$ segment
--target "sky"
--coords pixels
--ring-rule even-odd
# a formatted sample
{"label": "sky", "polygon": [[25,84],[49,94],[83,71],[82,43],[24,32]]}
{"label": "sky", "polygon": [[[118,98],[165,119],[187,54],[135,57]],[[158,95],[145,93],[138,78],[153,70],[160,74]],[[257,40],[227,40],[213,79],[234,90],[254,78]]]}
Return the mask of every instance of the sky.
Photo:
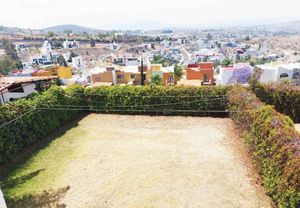
{"label": "sky", "polygon": [[73,24],[100,29],[120,29],[120,27],[141,27],[147,23],[150,27],[154,25],[158,27],[184,27],[189,28],[242,25],[252,25],[300,20],[300,0],[190,0],[87,0],[82,1],[76,0],[2,0],[0,12],[0,25],[27,28],[40,29],[51,26],[65,24]]}

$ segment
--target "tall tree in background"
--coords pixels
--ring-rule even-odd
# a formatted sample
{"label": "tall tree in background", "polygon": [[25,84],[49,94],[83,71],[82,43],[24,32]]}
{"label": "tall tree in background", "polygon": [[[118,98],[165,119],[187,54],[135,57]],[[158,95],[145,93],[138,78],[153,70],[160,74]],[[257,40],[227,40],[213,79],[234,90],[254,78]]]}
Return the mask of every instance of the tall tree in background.
{"label": "tall tree in background", "polygon": [[154,75],[153,77],[152,75],[151,82],[152,84],[157,85],[161,85],[162,79],[159,75]]}
{"label": "tall tree in background", "polygon": [[0,74],[7,75],[12,71],[16,69],[22,69],[23,67],[23,66],[20,60],[19,60],[15,45],[10,41],[6,39],[3,39],[0,41],[3,49],[4,49],[5,53],[5,55],[1,57],[0,58]]}
{"label": "tall tree in background", "polygon": [[58,63],[60,66],[64,66],[67,67],[68,66],[67,62],[63,56],[61,54],[58,58]]}
{"label": "tall tree in background", "polygon": [[74,58],[78,56],[77,54],[76,54],[72,51],[71,50],[70,56],[68,61],[69,63],[72,62],[72,58]]}
{"label": "tall tree in background", "polygon": [[90,45],[92,48],[96,46],[95,40],[92,38],[90,40]]}
{"label": "tall tree in background", "polygon": [[16,46],[10,41],[7,39],[2,39],[1,44],[2,42],[2,46],[5,51],[5,52],[10,58],[14,60],[18,60],[18,55],[16,50]]}
{"label": "tall tree in background", "polygon": [[233,74],[229,81],[232,84],[244,84],[248,83],[253,73],[252,74],[252,70],[250,66],[244,65],[246,66],[237,67],[233,69]]}
{"label": "tall tree in background", "polygon": [[174,76],[180,79],[183,75],[183,67],[182,66],[178,66],[177,63],[174,67]]}

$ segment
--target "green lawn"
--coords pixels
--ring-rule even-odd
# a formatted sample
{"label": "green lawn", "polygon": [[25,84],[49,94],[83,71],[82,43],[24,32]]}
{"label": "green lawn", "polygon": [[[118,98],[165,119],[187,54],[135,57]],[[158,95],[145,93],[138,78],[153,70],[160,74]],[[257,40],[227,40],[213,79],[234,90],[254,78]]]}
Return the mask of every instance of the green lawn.
{"label": "green lawn", "polygon": [[34,146],[32,151],[20,155],[18,160],[6,167],[2,168],[2,177],[5,175],[1,180],[1,188],[4,193],[8,206],[9,207],[31,207],[29,208],[38,207],[50,207],[58,201],[58,197],[63,194],[68,190],[68,187],[56,187],[56,190],[52,190],[55,185],[56,178],[63,172],[65,167],[70,159],[78,149],[78,144],[74,145],[74,138],[79,134],[85,134],[78,129],[74,130],[67,130],[75,124],[70,124],[57,132],[51,137],[56,139],[51,142],[52,138],[48,138],[41,144]]}

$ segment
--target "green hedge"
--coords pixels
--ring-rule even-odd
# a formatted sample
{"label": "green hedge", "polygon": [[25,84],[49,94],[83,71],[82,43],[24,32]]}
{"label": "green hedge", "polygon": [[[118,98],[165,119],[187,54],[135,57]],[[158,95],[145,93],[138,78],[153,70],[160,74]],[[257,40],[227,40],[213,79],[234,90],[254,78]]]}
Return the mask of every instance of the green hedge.
{"label": "green hedge", "polygon": [[237,126],[241,131],[259,169],[263,179],[263,182],[267,192],[274,200],[280,208],[300,208],[300,134],[296,132],[292,120],[274,110],[273,107],[263,104],[253,93],[241,87],[234,87],[229,93],[229,105],[231,110],[236,110],[237,112],[231,114],[231,116]]}
{"label": "green hedge", "polygon": [[116,86],[112,87],[98,87],[86,89],[85,93],[87,97],[87,101],[91,109],[104,113],[135,114],[162,115],[186,115],[209,116],[227,116],[227,114],[222,111],[226,110],[227,104],[227,94],[228,88],[222,87],[175,87],[153,86],[146,86],[142,87],[134,86]]}
{"label": "green hedge", "polygon": [[[65,124],[66,121],[74,119],[80,112],[78,111],[62,111],[58,112],[54,110],[32,110],[36,108],[42,108],[56,104],[61,104],[66,105],[71,103],[74,104],[83,104],[81,97],[71,95],[74,93],[83,93],[83,88],[73,86],[75,87],[70,88],[65,91],[61,88],[57,87],[53,87],[41,95],[36,95],[32,98],[28,99],[22,99],[12,103],[0,106],[0,126],[20,116],[24,115],[23,117],[7,125],[3,126],[0,130],[0,164],[9,161],[14,158],[17,152],[45,137]],[[68,96],[65,95],[68,91]]]}
{"label": "green hedge", "polygon": [[264,84],[256,83],[252,88],[256,95],[264,102],[271,105],[274,105],[277,111],[289,116],[293,119],[294,122],[299,123],[300,123],[300,87],[298,86],[291,86],[293,85],[283,83],[279,84]]}
{"label": "green hedge", "polygon": [[82,112],[95,112],[108,113],[131,114],[168,115],[179,115],[228,116],[223,112],[226,108],[227,100],[226,96],[227,88],[219,87],[205,87],[195,88],[173,87],[157,87],[153,86],[137,87],[124,86],[88,88],[86,89],[80,86],[73,86],[66,89],[65,90],[59,87],[53,87],[41,95],[36,95],[29,99],[22,99],[12,103],[0,106],[0,126],[8,121],[10,121],[30,111],[30,113],[12,123],[1,128],[0,133],[0,164],[7,162],[14,158],[17,152],[42,139],[57,129],[64,125],[66,121],[74,119]]}

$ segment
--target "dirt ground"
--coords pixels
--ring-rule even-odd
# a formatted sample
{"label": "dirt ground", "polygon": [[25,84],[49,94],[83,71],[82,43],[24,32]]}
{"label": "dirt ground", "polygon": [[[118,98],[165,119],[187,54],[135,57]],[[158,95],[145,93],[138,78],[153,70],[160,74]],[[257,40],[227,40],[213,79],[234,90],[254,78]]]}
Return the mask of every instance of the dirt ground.
{"label": "dirt ground", "polygon": [[207,208],[258,208],[271,207],[270,200],[259,185],[257,177],[251,166],[243,144],[239,138],[235,136],[232,121],[228,119],[208,118],[164,117],[101,115],[92,114],[83,119],[76,128],[71,129],[67,134],[78,132],[78,136],[71,143],[78,143],[80,149],[66,166],[57,179],[55,188],[69,186],[70,188],[61,202],[72,208],[144,208],[192,208],[196,207]]}

